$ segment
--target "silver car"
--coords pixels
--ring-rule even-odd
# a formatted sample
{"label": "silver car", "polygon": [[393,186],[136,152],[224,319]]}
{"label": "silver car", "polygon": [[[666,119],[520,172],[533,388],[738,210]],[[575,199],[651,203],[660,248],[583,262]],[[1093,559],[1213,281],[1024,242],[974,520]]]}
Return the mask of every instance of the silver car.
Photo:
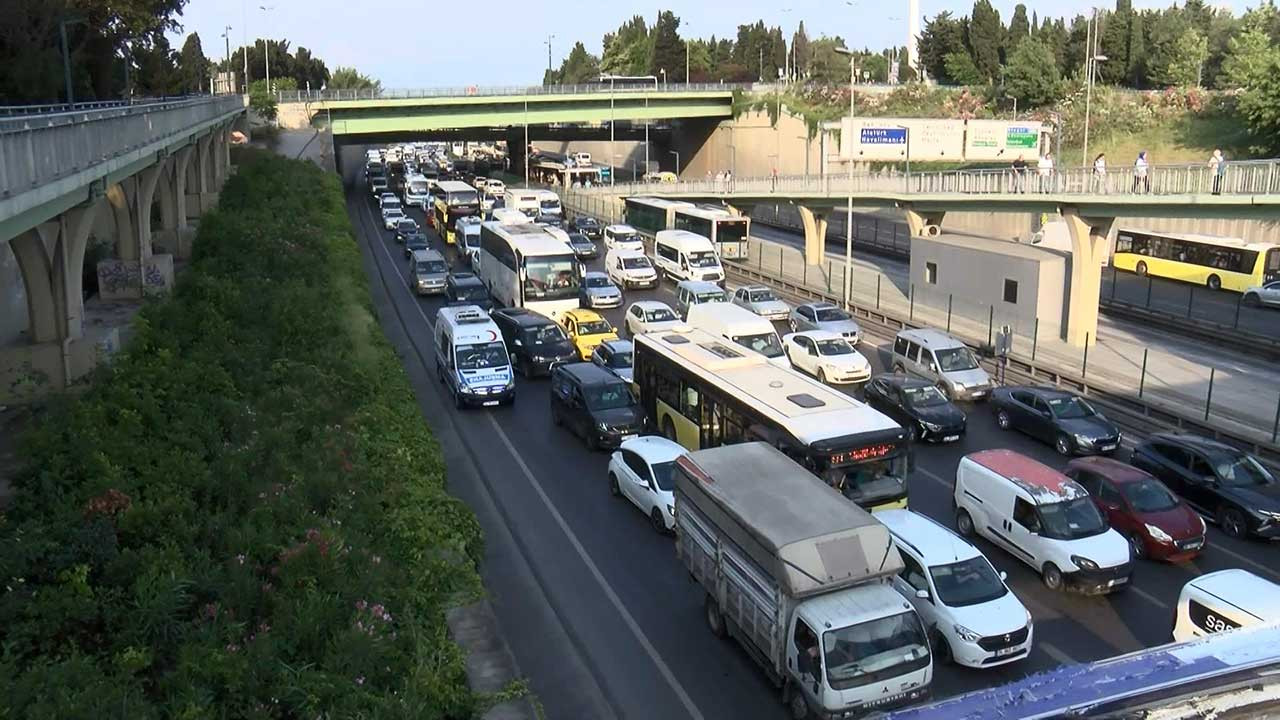
{"label": "silver car", "polygon": [[591,271],[584,274],[580,285],[579,302],[581,308],[610,308],[621,307],[623,300],[622,292],[611,280],[605,272]]}
{"label": "silver car", "polygon": [[793,331],[823,330],[837,334],[843,337],[851,344],[856,346],[860,339],[860,327],[850,314],[833,304],[825,302],[819,302],[799,305],[791,311],[787,321]]}
{"label": "silver car", "polygon": [[1243,302],[1246,306],[1255,307],[1264,306],[1280,307],[1280,279],[1260,286],[1247,288],[1243,295]]}
{"label": "silver car", "polygon": [[618,339],[619,340],[607,340],[596,347],[591,356],[591,362],[609,371],[629,383],[633,381],[633,345],[631,341]]}
{"label": "silver car", "polygon": [[736,289],[731,302],[771,321],[787,321],[791,308],[776,296],[770,288],[762,285],[750,285]]}

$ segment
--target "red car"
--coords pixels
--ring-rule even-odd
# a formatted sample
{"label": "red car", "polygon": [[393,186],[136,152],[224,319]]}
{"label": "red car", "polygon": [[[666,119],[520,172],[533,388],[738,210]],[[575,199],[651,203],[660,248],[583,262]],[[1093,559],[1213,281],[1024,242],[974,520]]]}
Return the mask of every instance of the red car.
{"label": "red car", "polygon": [[1107,457],[1089,457],[1072,460],[1064,472],[1087,489],[1100,511],[1104,513],[1115,530],[1129,539],[1134,556],[1174,562],[1182,562],[1192,559],[1203,549],[1206,539],[1206,525],[1201,517],[1161,482],[1141,469]]}

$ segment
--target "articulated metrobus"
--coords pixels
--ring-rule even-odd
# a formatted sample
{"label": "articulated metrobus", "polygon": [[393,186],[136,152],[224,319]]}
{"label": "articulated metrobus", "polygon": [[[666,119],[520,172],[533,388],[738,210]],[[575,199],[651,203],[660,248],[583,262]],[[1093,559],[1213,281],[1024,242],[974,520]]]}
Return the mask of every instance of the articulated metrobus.
{"label": "articulated metrobus", "polygon": [[1140,276],[1148,275],[1199,284],[1210,288],[1241,292],[1280,278],[1280,243],[1246,243],[1242,240],[1203,235],[1179,234],[1120,229],[1116,236],[1113,264],[1116,268],[1134,272]]}
{"label": "articulated metrobus", "polygon": [[653,234],[663,230],[673,229],[675,220],[674,214],[677,209],[694,208],[694,204],[683,201],[676,201],[652,197],[630,197],[625,199],[625,220],[627,224],[641,231]]}
{"label": "articulated metrobus", "polygon": [[507,307],[524,307],[557,320],[563,312],[578,307],[579,275],[577,258],[566,242],[541,225],[533,223],[511,225],[490,221],[482,223],[480,234],[480,277],[497,303]]}
{"label": "articulated metrobus", "polygon": [[721,258],[735,259],[747,257],[747,242],[749,235],[750,219],[742,215],[737,215],[727,209],[706,205],[698,205],[691,207],[679,207],[674,210],[674,222],[673,229],[689,231],[709,239]]}
{"label": "articulated metrobus", "polygon": [[455,226],[458,218],[479,215],[479,197],[476,189],[462,181],[439,181],[432,192],[434,199],[434,227],[447,244],[454,244],[456,240]]}
{"label": "articulated metrobus", "polygon": [[871,407],[792,370],[772,365],[765,356],[738,348],[706,332],[694,329],[640,334],[634,336],[634,378],[642,404],[662,434],[691,450],[759,440],[774,445],[859,505],[870,510],[907,507],[907,473],[910,450],[906,430]]}

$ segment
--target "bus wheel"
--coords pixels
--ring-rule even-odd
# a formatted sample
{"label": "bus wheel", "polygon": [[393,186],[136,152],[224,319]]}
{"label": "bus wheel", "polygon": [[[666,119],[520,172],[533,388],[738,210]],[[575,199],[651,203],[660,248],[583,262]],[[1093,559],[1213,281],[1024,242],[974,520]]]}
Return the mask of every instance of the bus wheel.
{"label": "bus wheel", "polygon": [[670,417],[664,419],[663,428],[663,436],[674,442],[678,442],[678,439],[675,427]]}
{"label": "bus wheel", "polygon": [[704,603],[705,613],[707,624],[713,635],[717,637],[723,637],[726,635],[724,621],[720,609],[714,598],[709,594],[707,594]]}
{"label": "bus wheel", "polygon": [[1219,276],[1215,275],[1210,275],[1207,279],[1206,283],[1208,288],[1214,290],[1221,290],[1221,280]]}
{"label": "bus wheel", "polygon": [[1138,276],[1143,277],[1147,276],[1148,272],[1147,264],[1143,261],[1139,261],[1136,266],[1135,271]]}

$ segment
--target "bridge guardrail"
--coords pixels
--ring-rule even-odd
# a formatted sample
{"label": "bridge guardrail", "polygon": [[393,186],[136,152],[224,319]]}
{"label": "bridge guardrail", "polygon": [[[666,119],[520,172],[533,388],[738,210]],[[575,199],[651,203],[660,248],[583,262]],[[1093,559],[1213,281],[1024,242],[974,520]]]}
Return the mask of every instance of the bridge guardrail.
{"label": "bridge guardrail", "polygon": [[312,102],[326,100],[403,99],[481,96],[541,95],[576,95],[581,94],[604,95],[636,91],[666,93],[727,91],[752,89],[752,83],[717,83],[659,84],[629,81],[613,84],[603,83],[539,86],[473,86],[407,89],[365,89],[301,90],[277,92],[277,102]]}
{"label": "bridge guardrail", "polygon": [[114,108],[140,107],[186,101],[201,101],[216,96],[205,94],[146,97],[138,97],[126,100],[86,101],[72,104],[62,103],[53,103],[0,106],[0,120],[35,115],[45,116],[60,113],[73,113]]}

